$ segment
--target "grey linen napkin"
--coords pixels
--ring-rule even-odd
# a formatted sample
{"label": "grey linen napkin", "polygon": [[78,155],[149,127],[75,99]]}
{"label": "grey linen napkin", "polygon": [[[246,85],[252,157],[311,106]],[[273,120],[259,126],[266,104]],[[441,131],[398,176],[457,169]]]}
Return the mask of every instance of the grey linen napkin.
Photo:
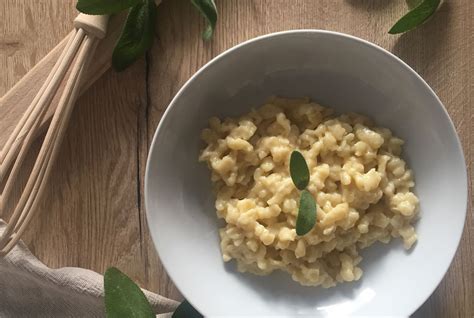
{"label": "grey linen napkin", "polygon": [[[103,297],[103,276],[97,273],[87,269],[67,267],[56,269],[50,269],[39,261],[28,249],[21,240],[14,249],[2,259],[0,256],[0,317],[104,317],[105,313]],[[179,303],[175,301],[150,292],[144,291],[157,316],[161,318],[169,317]],[[0,219],[0,236],[6,224]]]}

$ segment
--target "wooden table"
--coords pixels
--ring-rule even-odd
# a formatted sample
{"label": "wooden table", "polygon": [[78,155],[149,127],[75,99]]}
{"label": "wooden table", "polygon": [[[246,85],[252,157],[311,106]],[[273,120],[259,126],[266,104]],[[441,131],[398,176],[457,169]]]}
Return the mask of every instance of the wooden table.
{"label": "wooden table", "polygon": [[[469,170],[470,186],[473,180],[474,132],[473,91],[474,55],[474,0],[447,0],[433,19],[421,28],[402,36],[390,36],[386,31],[406,10],[404,0],[217,0],[220,17],[214,40],[205,44],[199,37],[205,23],[186,0],[167,0],[159,8],[155,45],[150,53],[132,67],[120,74],[110,70],[81,97],[76,106],[57,164],[41,207],[41,216],[34,221],[24,240],[38,258],[51,267],[74,266],[89,268],[101,273],[109,266],[117,266],[146,288],[172,298],[179,299],[180,295],[161,266],[148,232],[143,203],[143,179],[147,154],[153,133],[168,103],[185,81],[204,64],[219,53],[245,40],[267,33],[289,29],[316,28],[345,32],[371,41],[393,52],[414,68],[433,88],[446,106],[461,138]],[[0,95],[4,94],[72,29],[71,23],[76,14],[73,0],[1,0],[0,5]],[[415,317],[474,317],[474,221],[472,215],[472,197],[470,197],[468,215],[461,245],[447,275],[434,293],[416,313]]]}

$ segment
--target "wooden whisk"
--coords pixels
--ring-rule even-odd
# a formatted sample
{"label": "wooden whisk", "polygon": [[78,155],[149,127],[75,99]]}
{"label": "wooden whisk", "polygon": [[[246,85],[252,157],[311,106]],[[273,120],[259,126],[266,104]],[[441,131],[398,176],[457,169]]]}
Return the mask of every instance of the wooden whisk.
{"label": "wooden whisk", "polygon": [[6,180],[0,199],[0,210],[5,215],[8,200],[11,194],[14,182],[17,177],[26,156],[40,128],[40,124],[60,86],[63,80],[67,78],[65,86],[56,108],[39,153],[30,175],[0,240],[0,256],[6,255],[15,245],[22,235],[36,212],[54,163],[79,91],[79,87],[84,73],[100,39],[105,37],[108,20],[108,16],[92,16],[81,14],[74,21],[75,30],[70,36],[64,50],[49,75],[6,143],[0,155],[0,185]]}

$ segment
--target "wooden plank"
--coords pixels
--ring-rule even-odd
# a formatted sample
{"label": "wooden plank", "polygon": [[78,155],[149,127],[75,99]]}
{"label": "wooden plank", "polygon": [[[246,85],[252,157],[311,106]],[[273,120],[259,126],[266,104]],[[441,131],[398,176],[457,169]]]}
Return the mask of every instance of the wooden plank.
{"label": "wooden plank", "polygon": [[[0,147],[4,145],[9,135],[13,130],[23,114],[34,98],[48,76],[64,48],[70,34],[60,42],[23,77],[0,99],[0,129],[3,133],[0,136]],[[100,42],[92,59],[87,72],[82,83],[80,95],[81,95],[110,68],[113,48],[117,40],[120,33],[121,27],[125,19],[125,15],[122,14],[111,17],[109,25],[109,31],[104,39]],[[65,84],[65,80],[60,86],[56,95],[52,102],[50,107],[43,120],[41,126],[45,127],[51,118],[55,106],[59,100]],[[3,42],[5,47],[11,46],[13,42]],[[73,28],[71,21],[67,21],[71,31]],[[8,79],[3,86],[8,86]]]}
{"label": "wooden plank", "polygon": [[[33,2],[29,1],[5,0],[0,3],[0,37],[0,68],[2,72],[2,81],[0,81],[0,96],[6,95],[0,100],[0,131],[9,133],[0,133],[0,145],[3,146],[5,140],[14,127],[24,110],[22,105],[26,105],[30,103],[21,103],[22,99],[33,99],[33,92],[38,90],[43,81],[41,76],[33,79],[28,83],[31,87],[31,91],[23,90],[21,96],[10,94],[5,95],[30,69],[72,30],[71,22],[75,15],[72,1],[67,2],[42,0]],[[11,98],[13,102],[6,102]]]}

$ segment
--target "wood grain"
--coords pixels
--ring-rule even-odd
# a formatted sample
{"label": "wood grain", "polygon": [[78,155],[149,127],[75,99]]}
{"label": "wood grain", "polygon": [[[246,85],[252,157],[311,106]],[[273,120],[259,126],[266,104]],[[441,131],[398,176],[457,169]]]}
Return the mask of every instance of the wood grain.
{"label": "wood grain", "polygon": [[[53,67],[58,60],[61,53],[64,49],[71,32],[44,57],[35,65],[33,69],[24,76],[0,99],[0,125],[0,129],[3,133],[0,136],[0,146],[3,146],[19,120],[29,106],[50,73]],[[119,14],[110,18],[109,27],[109,31],[104,39],[101,40],[97,48],[81,84],[80,96],[110,68],[112,52],[119,35],[126,16],[125,14]],[[65,80],[59,87],[55,97],[52,101],[50,106],[40,125],[41,128],[45,128],[47,123],[49,123],[56,105],[57,105],[65,85]]]}
{"label": "wood grain", "polygon": [[[143,178],[148,147],[155,129],[168,103],[188,78],[212,57],[241,42],[259,35],[290,29],[317,28],[345,32],[371,41],[395,53],[416,70],[433,88],[446,106],[460,136],[468,165],[470,189],[474,180],[472,167],[474,159],[473,99],[474,87],[474,0],[447,0],[433,19],[419,29],[402,36],[390,36],[385,32],[407,10],[404,1],[386,0],[216,0],[220,15],[217,32],[212,42],[205,43],[199,38],[204,22],[186,0],[167,0],[159,7],[155,46],[147,56],[125,72],[117,74],[109,70],[77,103],[55,172],[42,205],[42,218],[35,221],[25,239],[36,255],[49,266],[80,266],[102,272],[109,266],[118,266],[144,286],[163,295],[179,299],[180,295],[161,267],[149,235],[143,207]],[[0,4],[0,83],[0,95],[10,88],[70,31],[74,15],[74,1],[54,0],[2,0]],[[474,221],[472,215],[473,198],[471,194],[465,229],[460,247],[448,273],[434,293],[413,317],[474,317]]]}

